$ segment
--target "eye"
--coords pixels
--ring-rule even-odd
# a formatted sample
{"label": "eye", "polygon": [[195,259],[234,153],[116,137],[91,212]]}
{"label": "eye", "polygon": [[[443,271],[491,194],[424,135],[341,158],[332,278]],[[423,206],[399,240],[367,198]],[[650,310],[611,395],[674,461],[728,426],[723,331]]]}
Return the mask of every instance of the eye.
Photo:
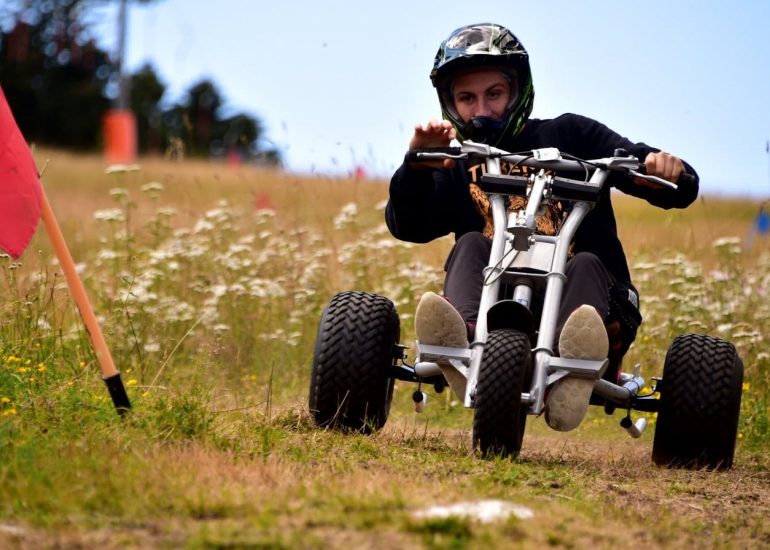
{"label": "eye", "polygon": [[502,97],[505,92],[504,88],[498,87],[494,87],[496,88],[493,88],[487,92],[487,96],[491,99],[498,99]]}

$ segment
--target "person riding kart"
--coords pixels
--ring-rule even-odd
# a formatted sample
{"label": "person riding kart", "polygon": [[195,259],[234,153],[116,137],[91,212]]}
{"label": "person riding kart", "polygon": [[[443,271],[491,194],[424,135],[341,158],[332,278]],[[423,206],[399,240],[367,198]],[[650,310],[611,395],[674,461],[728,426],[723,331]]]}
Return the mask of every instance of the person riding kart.
{"label": "person riding kart", "polygon": [[[662,208],[686,208],[698,195],[698,178],[693,168],[679,158],[644,143],[631,141],[597,121],[575,114],[564,114],[553,119],[531,119],[535,91],[527,51],[510,30],[497,24],[483,23],[457,28],[439,47],[430,76],[438,96],[443,118],[416,125],[408,150],[448,146],[452,140],[470,140],[517,152],[556,147],[563,155],[585,159],[611,156],[619,148],[643,160],[647,173],[674,183],[685,172],[695,177],[673,189],[643,181],[611,177],[598,202],[581,224],[572,243],[554,344],[562,357],[581,359],[611,359],[604,377],[611,380],[618,375],[620,361],[634,340],[641,321],[638,293],[632,282],[624,250],[619,239],[611,199],[610,186]],[[461,161],[404,161],[391,179],[385,217],[390,233],[401,240],[423,244],[454,232],[456,242],[447,259],[443,296],[428,292],[420,299],[415,316],[415,334],[420,343],[466,348],[474,334],[493,228],[488,198],[476,185],[486,167]],[[552,428],[563,431],[574,429],[585,416],[593,386],[592,380],[568,377],[555,383],[546,399],[545,419]],[[537,220],[537,232],[548,235],[556,233],[570,203],[551,200]],[[527,175],[526,166],[503,166],[506,174]],[[526,198],[512,198],[508,209],[515,212],[525,206]]]}

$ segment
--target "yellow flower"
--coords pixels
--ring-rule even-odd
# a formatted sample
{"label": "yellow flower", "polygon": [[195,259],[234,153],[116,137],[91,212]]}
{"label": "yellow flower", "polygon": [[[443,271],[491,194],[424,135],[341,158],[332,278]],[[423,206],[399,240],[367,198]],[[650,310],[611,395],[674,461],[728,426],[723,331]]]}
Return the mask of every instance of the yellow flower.
{"label": "yellow flower", "polygon": [[750,383],[748,382],[744,382],[742,386],[742,390],[745,391],[749,391],[750,387]]}
{"label": "yellow flower", "polygon": [[30,370],[26,367],[19,367],[16,369],[17,373],[25,373]]}
{"label": "yellow flower", "polygon": [[17,413],[16,409],[14,408],[11,408],[4,410],[2,414],[4,416],[16,415]]}
{"label": "yellow flower", "polygon": [[138,381],[135,379],[129,379],[126,383],[127,386],[133,386],[138,384]]}
{"label": "yellow flower", "polygon": [[37,371],[40,372],[44,372],[48,369],[47,368],[44,364],[40,363],[37,366]]}
{"label": "yellow flower", "polygon": [[4,397],[0,398],[0,402],[4,403],[4,404],[12,402],[11,401],[11,399],[7,397],[3,396]]}

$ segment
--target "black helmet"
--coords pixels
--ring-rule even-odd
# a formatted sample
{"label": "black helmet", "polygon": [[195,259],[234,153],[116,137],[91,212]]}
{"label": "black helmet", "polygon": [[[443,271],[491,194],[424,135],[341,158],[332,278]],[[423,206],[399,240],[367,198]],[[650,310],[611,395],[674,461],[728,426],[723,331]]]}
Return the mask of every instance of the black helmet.
{"label": "black helmet", "polygon": [[[507,28],[491,23],[482,23],[462,27],[454,31],[441,45],[436,55],[430,77],[437,90],[443,116],[455,127],[459,140],[470,139],[496,146],[504,136],[514,137],[520,132],[532,111],[534,92],[527,52],[516,37]],[[514,79],[518,93],[512,89],[512,100],[502,118],[476,117],[466,122],[460,118],[455,107],[451,89],[452,78],[460,71],[486,67],[499,67]]]}

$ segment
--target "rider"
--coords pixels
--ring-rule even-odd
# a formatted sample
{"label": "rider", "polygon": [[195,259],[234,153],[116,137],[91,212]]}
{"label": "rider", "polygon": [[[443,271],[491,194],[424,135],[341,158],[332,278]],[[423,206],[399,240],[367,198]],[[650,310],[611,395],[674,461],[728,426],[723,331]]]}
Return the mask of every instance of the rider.
{"label": "rider", "polygon": [[[616,377],[620,359],[634,340],[641,319],[638,298],[617,231],[610,193],[611,186],[662,208],[684,208],[696,199],[699,183],[694,169],[675,156],[645,144],[633,142],[592,119],[569,113],[550,120],[529,118],[533,107],[534,92],[527,51],[508,28],[485,22],[458,28],[442,43],[435,58],[430,78],[438,94],[443,120],[416,126],[408,148],[447,147],[453,139],[480,142],[514,152],[550,147],[582,159],[609,157],[620,147],[644,161],[647,173],[675,183],[682,172],[696,176],[691,183],[680,183],[676,191],[644,180],[611,176],[598,201],[581,224],[573,240],[557,327],[559,353],[564,357],[587,359],[610,359],[611,367],[604,378]],[[485,166],[446,160],[404,162],[392,177],[385,217],[391,233],[401,240],[424,243],[454,232],[456,242],[445,264],[444,298],[427,292],[419,302],[415,317],[415,334],[421,343],[467,348],[477,318],[483,282],[482,270],[487,266],[491,247],[492,223],[488,199],[476,184]],[[546,399],[546,422],[557,430],[571,430],[581,422],[587,408],[594,381],[569,377],[555,383]],[[537,218],[537,231],[544,234],[554,234],[570,204],[550,200],[544,213]],[[504,174],[527,174],[527,167],[503,165]],[[525,203],[525,198],[510,198],[509,210],[519,210]]]}

